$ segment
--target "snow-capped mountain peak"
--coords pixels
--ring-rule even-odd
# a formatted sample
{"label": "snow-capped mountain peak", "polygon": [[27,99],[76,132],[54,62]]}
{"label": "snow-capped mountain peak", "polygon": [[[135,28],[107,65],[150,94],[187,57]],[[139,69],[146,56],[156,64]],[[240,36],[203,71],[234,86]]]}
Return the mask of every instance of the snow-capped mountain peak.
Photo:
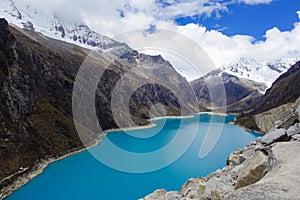
{"label": "snow-capped mountain peak", "polygon": [[270,87],[275,80],[282,74],[286,72],[291,66],[297,62],[300,58],[289,58],[273,60],[265,61],[256,60],[251,58],[242,58],[238,61],[240,62],[230,64],[226,66],[221,67],[220,69],[225,72],[236,76],[240,78],[243,78],[263,83],[267,85],[267,87]]}
{"label": "snow-capped mountain peak", "polygon": [[118,42],[107,37],[99,34],[93,31],[86,25],[82,23],[76,22],[71,22],[67,20],[61,18],[56,14],[49,11],[42,11],[35,8],[29,5],[18,5],[12,0],[2,0],[0,7],[0,16],[6,19],[10,23],[22,28],[30,29],[52,38],[64,41],[78,45],[86,48],[93,49],[98,48],[103,51],[111,51],[115,49],[115,48],[119,51],[126,51],[131,50],[126,44]]}

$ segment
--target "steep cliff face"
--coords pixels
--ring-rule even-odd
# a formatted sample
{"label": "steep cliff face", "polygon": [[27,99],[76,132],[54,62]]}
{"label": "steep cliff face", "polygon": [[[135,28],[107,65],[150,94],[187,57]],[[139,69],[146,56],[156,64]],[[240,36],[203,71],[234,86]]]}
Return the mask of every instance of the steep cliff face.
{"label": "steep cliff face", "polygon": [[300,103],[300,98],[299,98],[293,103],[288,103],[275,108],[258,114],[254,115],[254,120],[259,130],[265,133],[269,131],[278,127],[288,128],[291,124],[292,125],[298,121],[295,114],[297,107]]}
{"label": "steep cliff face", "polygon": [[[296,122],[296,120],[293,114],[299,103],[300,102],[296,100],[300,97],[300,81],[300,62],[295,63],[288,71],[280,76],[273,84],[271,88],[269,88],[264,96],[254,99],[250,105],[245,109],[244,113],[237,117],[237,123],[247,128],[263,132],[266,132],[274,122],[279,121],[278,126],[283,125],[283,127],[285,123],[290,123],[292,124]],[[270,124],[267,126],[261,126],[259,121],[263,120],[263,124]]]}
{"label": "steep cliff face", "polygon": [[[66,150],[80,147],[81,143],[74,127],[71,116],[70,105],[66,102],[70,99],[71,91],[68,87],[68,78],[62,74],[68,71],[72,71],[71,66],[71,62],[60,54],[52,52],[44,46],[25,37],[21,38],[22,42],[17,40],[10,30],[6,21],[2,19],[0,21],[0,55],[1,59],[0,68],[1,101],[0,116],[0,157],[1,161],[0,166],[0,175],[1,179],[19,170],[19,168],[30,166],[36,159],[60,153]],[[74,62],[79,62],[79,58]]]}
{"label": "steep cliff face", "polygon": [[[30,168],[35,161],[44,158],[61,155],[83,147],[82,143],[78,136],[74,125],[72,113],[72,90],[77,71],[89,53],[89,50],[60,41],[51,39],[29,30],[22,30],[10,27],[5,20],[1,18],[0,23],[0,102],[0,180],[24,169]],[[147,83],[136,89],[129,101],[130,114],[134,123],[138,125],[148,124],[149,110],[155,104],[160,103],[168,115],[181,115],[180,110],[184,107],[190,111],[197,112],[197,107],[193,106],[188,99],[177,97],[172,88],[167,88],[159,79],[172,83],[180,91],[186,91],[190,84],[173,69],[171,65],[163,59],[136,53],[120,58],[113,59],[97,53],[95,58],[90,57],[88,61],[100,68],[106,68],[97,86],[95,107],[99,123],[103,129],[118,128],[111,111],[111,96],[114,88],[122,76],[137,67],[137,63],[143,63],[143,67],[129,75],[129,79],[132,85],[125,87],[122,92],[127,93],[127,89],[142,81]],[[86,144],[97,141],[97,135],[87,131]],[[125,118],[121,124],[125,127],[132,126],[131,121]],[[11,182],[13,177],[0,182],[0,188]],[[102,60],[108,59],[110,63],[109,67],[105,66]],[[155,115],[166,114],[156,110]],[[179,105],[182,101],[187,103],[184,105]],[[155,75],[156,80],[150,79]],[[134,57],[134,62],[129,61]],[[158,73],[158,67],[162,69]],[[83,91],[88,88],[82,87]]]}

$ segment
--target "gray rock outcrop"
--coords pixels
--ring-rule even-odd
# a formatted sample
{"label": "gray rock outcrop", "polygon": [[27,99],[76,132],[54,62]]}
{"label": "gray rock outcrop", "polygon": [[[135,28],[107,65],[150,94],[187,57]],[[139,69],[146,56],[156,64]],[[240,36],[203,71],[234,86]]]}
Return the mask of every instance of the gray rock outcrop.
{"label": "gray rock outcrop", "polygon": [[[236,199],[240,200],[259,199],[299,199],[300,179],[299,180],[300,174],[300,156],[296,152],[300,152],[300,143],[296,141],[291,141],[289,142],[283,142],[277,143],[272,147],[273,159],[276,160],[276,165],[272,166],[272,168],[268,174],[256,183],[231,192],[226,195],[224,199],[232,200]],[[291,152],[295,152],[296,153],[291,157]]]}
{"label": "gray rock outcrop", "polygon": [[265,132],[271,131],[283,125],[289,121],[298,117],[298,113],[297,108],[300,104],[300,98],[299,98],[293,103],[288,103],[275,108],[259,114],[253,116],[256,124],[261,131],[267,133]]}
{"label": "gray rock outcrop", "polygon": [[261,143],[265,145],[269,145],[275,142],[282,140],[286,137],[287,137],[286,130],[284,129],[278,129],[276,130],[275,130],[265,135],[261,138]]}
{"label": "gray rock outcrop", "polygon": [[[297,138],[299,141],[281,141],[281,135],[286,135],[286,129],[280,129],[275,133],[270,133],[261,138],[258,138],[256,142],[252,142],[244,149],[238,149],[234,152],[232,152],[227,160],[227,164],[225,168],[212,173],[205,177],[193,178],[189,180],[184,184],[179,192],[175,191],[168,192],[162,189],[156,191],[140,200],[175,200],[209,199],[216,200],[223,199],[230,200],[235,199],[239,200],[258,199],[297,199],[299,195],[300,183],[300,155],[297,153],[300,152],[300,134],[296,134],[289,138]],[[263,144],[262,141],[269,141]]]}
{"label": "gray rock outcrop", "polygon": [[261,151],[256,151],[253,155],[253,156],[248,159],[242,167],[238,170],[237,174],[238,176],[236,188],[241,188],[254,183],[261,179],[267,173],[268,167],[268,156],[266,155]]}
{"label": "gray rock outcrop", "polygon": [[292,136],[292,139],[295,140],[300,141],[300,134],[296,134]]}
{"label": "gray rock outcrop", "polygon": [[299,134],[300,132],[300,124],[298,123],[296,123],[296,124],[290,127],[286,132],[287,136],[292,136],[296,134]]}

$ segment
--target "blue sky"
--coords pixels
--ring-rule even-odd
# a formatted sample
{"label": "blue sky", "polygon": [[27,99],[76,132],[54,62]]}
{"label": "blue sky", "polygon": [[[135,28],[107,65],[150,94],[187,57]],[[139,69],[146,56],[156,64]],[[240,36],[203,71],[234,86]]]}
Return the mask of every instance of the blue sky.
{"label": "blue sky", "polygon": [[270,29],[274,27],[278,27],[282,31],[286,31],[294,29],[294,23],[298,20],[298,16],[296,12],[300,10],[300,0],[277,0],[267,4],[249,5],[242,3],[233,4],[228,6],[228,11],[222,11],[218,16],[214,13],[209,17],[203,14],[199,15],[195,15],[190,17],[184,17],[176,18],[175,21],[180,25],[185,25],[189,23],[194,23],[199,24],[205,26],[209,30],[218,30],[226,35],[231,36],[239,34],[246,35],[250,35],[259,40],[263,40],[265,32]]}

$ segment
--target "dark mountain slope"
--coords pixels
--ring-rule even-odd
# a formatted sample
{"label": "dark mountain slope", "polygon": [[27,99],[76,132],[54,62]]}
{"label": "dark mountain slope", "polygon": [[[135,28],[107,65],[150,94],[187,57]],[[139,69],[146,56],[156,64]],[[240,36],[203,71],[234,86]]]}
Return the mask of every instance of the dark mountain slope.
{"label": "dark mountain slope", "polygon": [[227,112],[239,112],[242,110],[249,100],[251,98],[262,95],[258,90],[263,90],[265,86],[263,84],[259,84],[249,80],[243,80],[233,75],[227,73],[220,70],[213,70],[206,75],[200,78],[191,82],[193,88],[197,97],[201,107],[209,108],[213,107],[217,108],[225,105]]}
{"label": "dark mountain slope", "polygon": [[237,119],[237,123],[247,128],[255,130],[259,130],[255,122],[254,117],[256,115],[275,108],[288,103],[294,103],[300,96],[300,62],[298,62],[290,68],[287,72],[283,74],[273,83],[271,88],[269,88],[264,96],[254,99],[250,105],[245,109],[244,114],[241,114]]}
{"label": "dark mountain slope", "polygon": [[[20,168],[32,167],[33,163],[41,159],[54,156],[55,157],[83,147],[82,143],[78,136],[74,125],[72,113],[72,90],[77,71],[89,52],[88,50],[71,44],[47,38],[35,32],[22,30],[9,26],[4,19],[0,19],[0,130],[0,180],[14,173],[18,172]],[[159,58],[136,53],[121,59],[111,59],[111,63],[100,79],[96,94],[96,102],[95,106],[100,126],[104,129],[118,128],[111,111],[110,102],[113,89],[118,80],[127,72],[136,67],[136,62],[131,63],[128,58],[133,58],[137,61],[144,64],[143,71],[149,76],[145,76],[138,70],[129,76],[133,86],[142,80],[148,83],[137,90],[133,94],[129,102],[131,116],[136,125],[148,124],[149,110],[153,104],[159,103],[164,106],[168,115],[181,115],[180,110],[184,107],[190,111],[197,112],[197,108],[190,103],[189,99],[176,97],[172,90],[159,83],[148,78],[154,74],[158,79],[162,79],[171,83],[188,98],[187,88],[190,87],[186,79],[179,75],[168,62]],[[98,53],[95,58],[89,58],[91,63],[101,68],[106,67],[101,60],[108,60]],[[85,144],[95,142],[97,136],[91,131],[87,133]],[[126,127],[134,125],[126,118],[122,121],[122,126]],[[10,183],[13,178],[0,182],[0,188]],[[183,105],[178,104],[180,99],[187,104]],[[83,96],[88,88],[83,87]],[[156,115],[162,114],[157,110]],[[159,74],[157,68],[161,69]]]}

